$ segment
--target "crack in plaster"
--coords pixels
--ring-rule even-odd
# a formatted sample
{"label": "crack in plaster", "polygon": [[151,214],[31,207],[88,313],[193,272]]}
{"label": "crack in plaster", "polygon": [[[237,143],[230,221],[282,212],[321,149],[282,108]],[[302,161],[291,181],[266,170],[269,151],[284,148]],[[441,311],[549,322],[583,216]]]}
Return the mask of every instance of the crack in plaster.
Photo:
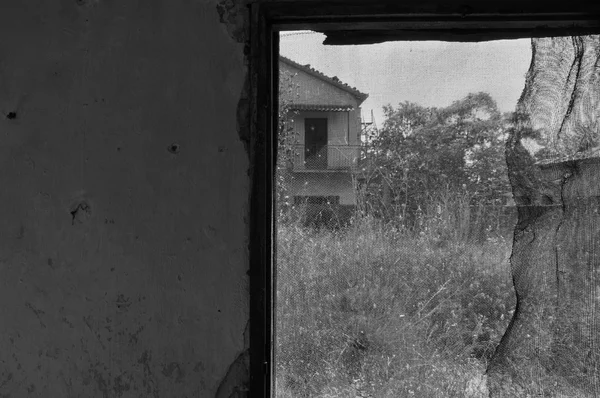
{"label": "crack in plaster", "polygon": [[44,311],[40,310],[33,306],[30,302],[26,302],[25,305],[25,306],[33,312],[36,316],[42,328],[46,328],[46,326],[42,320],[41,315],[44,315],[45,313]]}

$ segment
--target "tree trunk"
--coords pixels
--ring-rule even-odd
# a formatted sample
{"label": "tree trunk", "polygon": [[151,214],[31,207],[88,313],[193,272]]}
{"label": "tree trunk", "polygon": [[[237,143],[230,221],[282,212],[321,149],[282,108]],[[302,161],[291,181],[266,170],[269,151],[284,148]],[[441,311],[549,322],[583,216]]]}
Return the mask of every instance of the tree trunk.
{"label": "tree trunk", "polygon": [[571,397],[600,397],[600,209],[600,161],[598,149],[600,130],[600,36],[580,37],[545,38],[532,40],[532,62],[527,77],[525,89],[517,107],[517,116],[507,144],[506,153],[510,179],[518,211],[518,223],[515,229],[511,264],[517,300],[517,306],[513,318],[487,369],[490,397],[524,397],[528,396]]}

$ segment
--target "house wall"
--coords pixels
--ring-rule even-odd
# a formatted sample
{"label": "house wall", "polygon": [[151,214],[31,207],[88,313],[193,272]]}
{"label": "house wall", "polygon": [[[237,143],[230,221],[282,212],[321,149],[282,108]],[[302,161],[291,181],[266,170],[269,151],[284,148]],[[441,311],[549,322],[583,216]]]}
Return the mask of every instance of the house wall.
{"label": "house wall", "polygon": [[[295,87],[289,94],[291,96],[290,100],[298,104],[316,104],[347,105],[358,107],[358,99],[348,92],[295,67],[284,62],[280,62],[280,73],[292,73],[294,76],[292,80]],[[286,90],[285,94],[287,99],[288,94]]]}
{"label": "house wall", "polygon": [[[303,146],[305,142],[305,118],[328,118],[328,145],[360,145],[360,110],[357,99],[349,93],[286,63],[280,61],[280,73],[294,73],[292,84],[298,89],[288,98],[286,89],[282,92],[286,95],[283,100],[299,104],[353,105],[356,109],[349,112],[300,111],[293,116],[293,127],[298,136],[298,143]],[[291,196],[339,196],[341,205],[351,206],[356,204],[356,196],[350,173],[314,173],[294,173],[288,176]],[[341,165],[350,166],[350,162],[356,158],[358,154],[356,149],[331,148],[335,153],[328,153],[328,167],[335,168]],[[304,153],[299,150],[294,161],[298,168],[303,169]]]}
{"label": "house wall", "polygon": [[[353,112],[301,112],[294,116],[293,127],[298,139],[298,145],[305,145],[305,119],[310,118],[326,118],[328,123],[327,125],[328,133],[328,156],[327,161],[328,167],[334,169],[346,167],[357,164],[359,151],[355,146],[359,144],[360,135],[354,132],[357,124],[356,119],[351,116],[356,114]],[[302,147],[295,153],[294,162],[296,168],[303,169],[305,159]],[[347,134],[350,128],[351,133]]]}
{"label": "house wall", "polygon": [[246,71],[242,40],[245,17],[229,4],[206,0],[156,0],[134,1],[83,0],[19,0],[0,4],[0,204],[0,396],[7,398],[34,397],[226,397],[246,383],[245,359],[248,318],[248,233],[249,161],[236,122]]}
{"label": "house wall", "polygon": [[[294,130],[298,135],[298,141],[300,145],[304,145],[305,139],[305,119],[310,118],[328,118],[328,123],[327,127],[328,131],[328,145],[359,145],[359,134],[356,133],[356,120],[352,118],[355,113],[354,111],[351,112],[298,112],[294,117]],[[350,134],[347,133],[350,126]]]}
{"label": "house wall", "polygon": [[350,142],[351,144],[360,145],[361,139],[361,128],[362,130],[361,121],[361,108],[356,108],[349,112],[349,129]]}
{"label": "house wall", "polygon": [[354,143],[352,139],[349,135],[349,112],[328,112],[327,116],[329,120],[328,127],[328,145],[348,145]]}
{"label": "house wall", "polygon": [[340,196],[340,205],[356,205],[356,195],[352,180],[351,173],[294,173],[292,179],[289,184],[290,188],[290,196]]}

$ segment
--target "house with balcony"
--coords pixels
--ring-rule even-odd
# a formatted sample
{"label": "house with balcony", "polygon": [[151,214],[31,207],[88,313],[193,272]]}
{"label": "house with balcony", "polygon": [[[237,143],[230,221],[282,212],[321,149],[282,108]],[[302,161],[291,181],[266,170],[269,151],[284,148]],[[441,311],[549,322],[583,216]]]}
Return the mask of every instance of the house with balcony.
{"label": "house with balcony", "polygon": [[281,91],[282,100],[289,104],[292,116],[290,122],[296,137],[296,142],[293,158],[285,176],[294,205],[305,209],[305,219],[309,222],[328,221],[345,221],[356,207],[356,193],[354,175],[359,162],[361,133],[360,106],[369,96],[342,82],[336,77],[330,77],[306,65],[302,65],[287,58],[279,57],[280,76],[289,76],[292,83],[289,88]]}

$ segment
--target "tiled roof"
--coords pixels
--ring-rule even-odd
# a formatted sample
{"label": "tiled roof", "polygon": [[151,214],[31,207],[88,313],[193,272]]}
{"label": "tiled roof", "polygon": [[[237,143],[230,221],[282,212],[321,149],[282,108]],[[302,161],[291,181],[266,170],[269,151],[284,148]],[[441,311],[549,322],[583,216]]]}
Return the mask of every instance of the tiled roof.
{"label": "tiled roof", "polygon": [[342,82],[336,77],[330,77],[315,69],[310,67],[310,65],[302,65],[290,59],[280,55],[280,61],[281,61],[306,72],[307,73],[327,82],[339,88],[348,92],[357,98],[361,103],[368,98],[368,94],[362,93],[356,88]]}
{"label": "tiled roof", "polygon": [[316,111],[334,111],[343,112],[350,111],[354,110],[354,107],[350,105],[334,105],[328,104],[330,105],[324,104],[290,104],[290,108],[295,110]]}

